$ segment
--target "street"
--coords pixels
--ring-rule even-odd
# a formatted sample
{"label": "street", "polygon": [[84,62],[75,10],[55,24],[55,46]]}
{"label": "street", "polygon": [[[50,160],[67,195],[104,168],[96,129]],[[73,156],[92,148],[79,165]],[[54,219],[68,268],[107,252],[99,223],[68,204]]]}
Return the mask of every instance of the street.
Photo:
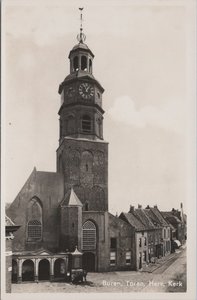
{"label": "street", "polygon": [[153,292],[186,292],[186,249],[181,249],[176,256],[171,258],[158,268],[151,273],[147,272],[135,271],[109,272],[103,273],[88,273],[87,281],[82,284],[75,285],[70,283],[47,282],[31,283],[12,284],[12,293],[21,293],[25,292],[38,293],[46,292],[55,293],[87,293],[91,292],[95,293],[104,292]]}

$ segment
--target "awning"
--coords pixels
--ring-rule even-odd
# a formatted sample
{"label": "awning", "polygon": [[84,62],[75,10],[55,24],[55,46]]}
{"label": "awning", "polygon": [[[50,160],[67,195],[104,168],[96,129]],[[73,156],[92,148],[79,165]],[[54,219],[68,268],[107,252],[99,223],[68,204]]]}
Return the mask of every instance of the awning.
{"label": "awning", "polygon": [[181,245],[181,244],[179,240],[174,240],[174,241],[177,245],[179,248]]}

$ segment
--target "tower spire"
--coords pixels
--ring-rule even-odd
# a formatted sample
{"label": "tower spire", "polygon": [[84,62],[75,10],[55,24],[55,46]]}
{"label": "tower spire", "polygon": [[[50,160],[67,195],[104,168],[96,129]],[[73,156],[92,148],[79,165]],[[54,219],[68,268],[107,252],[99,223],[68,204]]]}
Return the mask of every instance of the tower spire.
{"label": "tower spire", "polygon": [[83,25],[82,27],[83,17],[82,12],[84,8],[82,7],[79,8],[80,12],[80,32],[77,36],[77,41],[78,39],[79,43],[83,43],[85,41],[86,37],[84,33],[83,32]]}

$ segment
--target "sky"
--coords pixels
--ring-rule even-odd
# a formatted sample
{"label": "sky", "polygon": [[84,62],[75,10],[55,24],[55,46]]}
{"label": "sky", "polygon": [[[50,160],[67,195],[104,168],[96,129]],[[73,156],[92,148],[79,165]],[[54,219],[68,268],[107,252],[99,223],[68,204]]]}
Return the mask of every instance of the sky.
{"label": "sky", "polygon": [[86,43],[95,55],[93,63],[93,74],[105,89],[103,97],[104,119],[104,138],[109,144],[109,211],[113,213],[127,212],[130,206],[140,204],[144,207],[157,204],[160,210],[179,209],[182,201],[185,211],[191,203],[193,153],[192,146],[194,142],[195,107],[193,94],[194,84],[192,80],[194,55],[192,51],[193,35],[193,16],[189,1],[170,1],[166,0],[150,1],[117,1],[113,0],[97,1],[37,1],[8,0],[3,2],[3,103],[2,107],[3,133],[3,185],[6,202],[12,202],[35,167],[39,171],[56,171],[56,150],[58,146],[59,131],[58,112],[60,106],[59,85],[69,73],[68,53],[77,42],[76,36],[79,32],[80,20],[78,7],[84,7],[83,25],[86,36]]}

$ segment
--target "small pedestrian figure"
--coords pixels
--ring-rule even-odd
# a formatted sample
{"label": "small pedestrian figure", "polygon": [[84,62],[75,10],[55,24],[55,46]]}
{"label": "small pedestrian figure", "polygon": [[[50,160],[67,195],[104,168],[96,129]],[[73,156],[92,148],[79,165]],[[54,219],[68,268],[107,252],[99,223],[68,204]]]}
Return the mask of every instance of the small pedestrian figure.
{"label": "small pedestrian figure", "polygon": [[83,270],[83,276],[85,283],[87,280],[86,281],[87,271],[85,270]]}

